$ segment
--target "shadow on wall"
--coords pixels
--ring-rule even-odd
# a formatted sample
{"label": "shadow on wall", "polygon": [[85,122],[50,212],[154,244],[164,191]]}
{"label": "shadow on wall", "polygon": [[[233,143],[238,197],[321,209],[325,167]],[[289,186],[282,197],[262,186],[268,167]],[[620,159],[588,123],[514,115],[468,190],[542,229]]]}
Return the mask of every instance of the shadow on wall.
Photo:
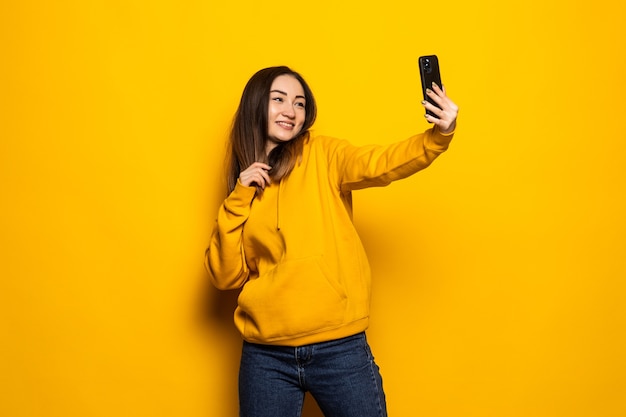
{"label": "shadow on wall", "polygon": [[305,398],[303,410],[302,417],[325,417],[319,408],[319,407],[312,396],[308,392]]}
{"label": "shadow on wall", "polygon": [[[204,286],[201,292],[201,299],[199,304],[200,314],[200,323],[203,333],[210,339],[206,342],[214,344],[217,339],[224,351],[235,352],[240,352],[241,346],[241,337],[233,324],[233,314],[236,307],[239,290],[225,291],[218,290],[210,284],[208,277],[203,273]],[[226,370],[227,375],[214,376],[219,381],[225,392],[223,398],[226,404],[232,404],[233,416],[238,414],[238,403],[237,382],[240,354],[235,354],[223,355],[229,362],[221,368]],[[307,392],[304,403],[302,417],[324,417],[313,397]],[[217,415],[215,410],[209,410],[211,415]]]}
{"label": "shadow on wall", "polygon": [[[237,302],[239,291],[219,291],[210,282],[206,273],[203,268],[199,300],[196,313],[196,318],[198,325],[208,347],[207,352],[211,352],[208,364],[213,369],[207,369],[210,377],[211,390],[219,389],[220,393],[216,397],[222,400],[217,404],[208,404],[207,415],[219,415],[238,416],[238,402],[237,383],[241,345],[241,338],[233,323],[233,315]],[[224,409],[229,410],[224,415]]]}

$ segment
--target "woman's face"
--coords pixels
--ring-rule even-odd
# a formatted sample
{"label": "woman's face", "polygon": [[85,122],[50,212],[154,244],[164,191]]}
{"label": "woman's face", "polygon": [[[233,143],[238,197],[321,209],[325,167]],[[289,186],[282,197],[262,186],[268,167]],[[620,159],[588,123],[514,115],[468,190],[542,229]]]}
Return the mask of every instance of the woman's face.
{"label": "woman's face", "polygon": [[289,141],[296,137],[300,132],[304,123],[306,114],[305,107],[306,101],[303,87],[297,79],[290,75],[282,75],[275,78],[270,89],[268,112],[268,135],[270,140],[267,151],[269,153],[277,144]]}

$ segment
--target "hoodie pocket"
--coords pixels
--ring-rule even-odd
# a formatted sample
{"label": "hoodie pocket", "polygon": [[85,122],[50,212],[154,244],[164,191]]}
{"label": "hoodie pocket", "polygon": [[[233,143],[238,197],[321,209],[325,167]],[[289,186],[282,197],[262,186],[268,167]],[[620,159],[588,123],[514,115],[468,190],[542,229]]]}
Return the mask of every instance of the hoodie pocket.
{"label": "hoodie pocket", "polygon": [[347,299],[345,292],[338,282],[330,278],[328,271],[321,257],[310,257],[308,258],[284,261],[266,274],[246,283],[239,297],[239,309],[245,314],[242,332],[245,338],[266,342],[278,341],[282,339],[316,333],[339,326],[344,322]]}

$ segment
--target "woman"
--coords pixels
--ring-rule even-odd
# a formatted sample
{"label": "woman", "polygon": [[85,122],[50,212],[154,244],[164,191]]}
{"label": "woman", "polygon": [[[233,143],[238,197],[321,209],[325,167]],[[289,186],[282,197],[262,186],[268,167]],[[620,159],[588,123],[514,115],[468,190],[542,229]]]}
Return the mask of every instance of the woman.
{"label": "woman", "polygon": [[310,88],[299,74],[286,67],[271,67],[257,72],[246,85],[234,121],[230,137],[229,193],[221,207],[206,255],[206,266],[213,283],[219,289],[241,288],[234,320],[244,339],[239,378],[240,415],[246,417],[300,416],[305,392],[309,390],[326,416],[363,417],[387,415],[381,376],[372,355],[364,333],[368,326],[370,295],[370,271],[364,250],[352,222],[352,190],[373,186],[383,186],[425,168],[448,147],[455,128],[458,108],[436,84],[428,94],[442,109],[423,100],[422,105],[439,117],[426,116],[434,128],[401,142],[385,146],[352,146],[348,142],[328,137],[313,137],[309,131],[316,118],[316,104]]}

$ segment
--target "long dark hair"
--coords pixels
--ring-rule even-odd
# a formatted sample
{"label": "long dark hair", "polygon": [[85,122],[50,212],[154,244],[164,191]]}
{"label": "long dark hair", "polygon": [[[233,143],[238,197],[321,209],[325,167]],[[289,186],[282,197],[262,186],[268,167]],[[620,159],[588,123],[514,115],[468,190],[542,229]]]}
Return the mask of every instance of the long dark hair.
{"label": "long dark hair", "polygon": [[[229,193],[234,189],[241,171],[245,169],[255,162],[262,162],[272,166],[270,176],[273,182],[277,182],[289,174],[295,165],[297,159],[301,156],[304,142],[309,136],[309,130],[316,118],[317,110],[315,100],[310,88],[301,75],[285,66],[277,66],[263,69],[254,74],[247,83],[242,94],[239,106],[235,114],[230,134],[229,159],[227,175],[227,184]],[[269,98],[271,86],[274,80],[280,75],[290,75],[297,79],[303,87],[305,98],[305,120],[301,130],[296,138],[277,145],[268,156],[266,152],[266,146],[268,139],[268,118]],[[257,186],[257,195],[262,194],[262,189]]]}

